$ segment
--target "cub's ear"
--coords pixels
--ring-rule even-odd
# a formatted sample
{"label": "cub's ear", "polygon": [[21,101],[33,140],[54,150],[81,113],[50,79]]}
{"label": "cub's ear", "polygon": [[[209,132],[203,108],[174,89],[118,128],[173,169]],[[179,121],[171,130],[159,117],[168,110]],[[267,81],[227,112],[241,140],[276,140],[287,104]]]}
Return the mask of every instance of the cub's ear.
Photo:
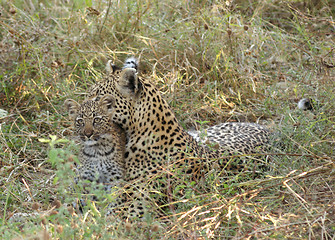
{"label": "cub's ear", "polygon": [[116,85],[116,87],[123,96],[130,98],[136,98],[141,91],[142,87],[142,85],[137,76],[136,69],[132,68],[126,68],[120,73],[120,77],[119,80]]}
{"label": "cub's ear", "polygon": [[71,120],[75,120],[75,119],[77,116],[78,111],[80,106],[76,101],[71,99],[66,99],[68,100],[65,100],[64,104],[66,108],[66,109],[69,113],[69,116]]}
{"label": "cub's ear", "polygon": [[106,94],[108,95],[104,95],[99,101],[99,105],[107,112],[111,112],[113,110],[115,102],[114,97],[112,95]]}
{"label": "cub's ear", "polygon": [[116,74],[120,72],[121,70],[121,68],[112,63],[112,60],[109,60],[106,65],[106,70],[107,74]]}

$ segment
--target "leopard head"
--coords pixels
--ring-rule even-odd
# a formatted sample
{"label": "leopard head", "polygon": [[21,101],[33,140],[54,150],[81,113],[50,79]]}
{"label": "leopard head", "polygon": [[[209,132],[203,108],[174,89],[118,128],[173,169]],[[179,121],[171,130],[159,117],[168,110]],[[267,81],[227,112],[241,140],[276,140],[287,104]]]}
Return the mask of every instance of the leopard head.
{"label": "leopard head", "polygon": [[100,101],[100,99],[109,94],[113,100],[109,106],[111,110],[112,114],[112,121],[121,125],[125,129],[132,125],[131,121],[138,110],[134,108],[136,108],[137,102],[144,102],[140,100],[140,96],[143,92],[143,85],[141,81],[137,75],[137,70],[133,68],[126,68],[116,73],[111,72],[106,81],[102,81],[98,83],[94,86],[90,92],[88,97],[96,101]]}
{"label": "leopard head", "polygon": [[85,142],[96,142],[100,139],[101,135],[105,134],[110,129],[111,123],[111,119],[110,106],[113,105],[114,101],[113,97],[110,95],[104,95],[100,100],[96,101],[92,99],[85,100],[82,104],[77,103],[76,101],[71,99],[67,99],[64,104],[69,114],[70,119],[74,122],[75,134],[80,137],[81,140]]}

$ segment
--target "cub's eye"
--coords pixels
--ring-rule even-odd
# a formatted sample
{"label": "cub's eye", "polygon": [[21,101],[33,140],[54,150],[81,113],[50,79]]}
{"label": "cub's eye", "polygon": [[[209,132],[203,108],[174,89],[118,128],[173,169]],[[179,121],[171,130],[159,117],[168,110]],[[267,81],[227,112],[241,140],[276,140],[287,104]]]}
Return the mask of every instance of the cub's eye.
{"label": "cub's eye", "polygon": [[93,125],[96,125],[101,123],[102,122],[102,118],[100,117],[95,117],[93,121]]}
{"label": "cub's eye", "polygon": [[77,120],[76,118],[76,125],[79,126],[83,126],[84,124],[84,120],[82,118],[78,118]]}

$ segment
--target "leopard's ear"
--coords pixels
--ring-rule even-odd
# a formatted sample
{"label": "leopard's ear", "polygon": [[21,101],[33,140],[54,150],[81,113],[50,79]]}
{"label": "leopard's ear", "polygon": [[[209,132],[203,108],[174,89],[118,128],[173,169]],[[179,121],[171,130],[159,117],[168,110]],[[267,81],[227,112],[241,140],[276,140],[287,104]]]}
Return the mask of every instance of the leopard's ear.
{"label": "leopard's ear", "polygon": [[68,100],[65,100],[64,104],[66,108],[66,109],[69,113],[69,116],[71,120],[75,120],[75,119],[77,116],[78,111],[80,106],[75,100],[71,99],[66,99]]}
{"label": "leopard's ear", "polygon": [[116,87],[122,95],[128,98],[136,98],[141,91],[142,89],[142,85],[137,76],[137,72],[136,69],[132,68],[124,68],[120,74],[120,77],[118,83],[117,81]]}
{"label": "leopard's ear", "polygon": [[106,65],[106,70],[107,74],[118,74],[121,70],[121,68],[112,63],[112,60],[109,60]]}
{"label": "leopard's ear", "polygon": [[107,112],[111,112],[112,111],[114,107],[115,101],[114,97],[112,95],[106,94],[108,95],[104,95],[99,101],[99,105]]}

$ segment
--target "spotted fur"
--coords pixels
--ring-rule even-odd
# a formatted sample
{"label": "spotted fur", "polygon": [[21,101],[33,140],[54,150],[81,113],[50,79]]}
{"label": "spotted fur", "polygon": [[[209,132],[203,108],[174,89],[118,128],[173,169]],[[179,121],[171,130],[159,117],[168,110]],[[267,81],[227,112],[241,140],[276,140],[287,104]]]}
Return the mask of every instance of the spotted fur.
{"label": "spotted fur", "polygon": [[263,150],[268,147],[269,137],[270,137],[269,130],[265,127],[258,124],[253,123],[237,122],[228,122],[224,123],[210,127],[203,131],[190,131],[189,133],[195,138],[197,142],[204,144],[219,144],[221,149],[233,150],[237,153],[256,153],[263,149]]}
{"label": "spotted fur", "polygon": [[74,130],[75,134],[81,141],[81,145],[82,145],[79,157],[81,165],[78,169],[78,178],[77,182],[81,180],[86,180],[100,184],[105,186],[106,191],[110,192],[111,188],[116,186],[121,187],[125,172],[124,168],[125,136],[124,131],[115,123],[111,121],[109,110],[109,105],[113,102],[113,98],[107,95],[98,101],[90,100],[84,101],[81,105],[71,99],[65,100],[65,105],[69,112],[70,117],[74,123]]}
{"label": "spotted fur", "polygon": [[[166,169],[172,167],[178,169],[190,176],[192,179],[197,180],[204,176],[211,167],[210,163],[214,159],[219,160],[221,166],[228,168],[232,167],[237,169],[243,167],[237,162],[231,164],[229,156],[237,151],[248,152],[255,152],[257,147],[262,147],[267,144],[268,138],[268,131],[257,125],[252,126],[245,134],[238,137],[231,135],[227,136],[223,133],[225,128],[231,128],[230,124],[224,124],[218,127],[208,129],[208,137],[210,141],[217,142],[222,146],[216,151],[211,150],[206,146],[201,145],[182,128],[166,101],[164,100],[157,89],[150,81],[141,78],[137,76],[137,70],[134,68],[126,68],[117,74],[110,74],[106,80],[98,83],[90,90],[89,97],[98,101],[106,95],[110,95],[113,100],[111,106],[111,117],[112,121],[120,125],[125,131],[127,136],[127,140],[125,152],[125,178],[129,181],[136,181],[143,184],[147,189],[157,185],[153,179],[158,175],[166,174]],[[240,126],[234,126],[235,132],[247,129],[242,125]],[[158,184],[161,190],[167,186],[163,183]],[[139,214],[143,214],[143,209],[139,209]]]}

